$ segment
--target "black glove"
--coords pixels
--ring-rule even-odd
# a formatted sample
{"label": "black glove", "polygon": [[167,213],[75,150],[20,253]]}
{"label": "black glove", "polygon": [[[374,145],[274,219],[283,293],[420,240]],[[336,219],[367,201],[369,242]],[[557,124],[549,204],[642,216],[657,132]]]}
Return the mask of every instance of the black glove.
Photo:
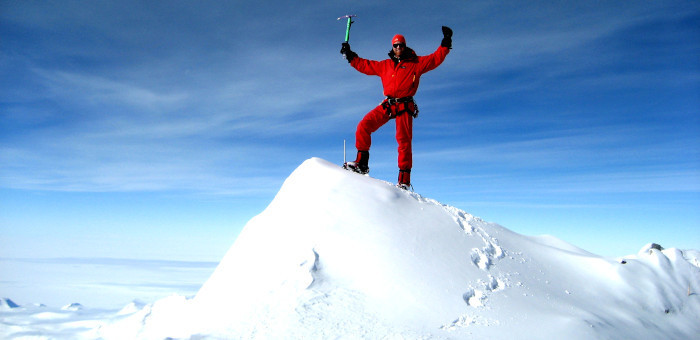
{"label": "black glove", "polygon": [[348,52],[350,52],[351,51],[349,43],[345,42],[344,41],[341,45],[341,48],[340,53],[344,55]]}
{"label": "black glove", "polygon": [[342,46],[340,52],[348,62],[351,62],[356,56],[357,58],[357,54],[350,49],[350,47],[349,43],[343,41]]}
{"label": "black glove", "polygon": [[442,30],[444,37],[441,43],[441,46],[451,49],[452,45],[452,39],[453,32],[450,28],[446,26],[442,26]]}

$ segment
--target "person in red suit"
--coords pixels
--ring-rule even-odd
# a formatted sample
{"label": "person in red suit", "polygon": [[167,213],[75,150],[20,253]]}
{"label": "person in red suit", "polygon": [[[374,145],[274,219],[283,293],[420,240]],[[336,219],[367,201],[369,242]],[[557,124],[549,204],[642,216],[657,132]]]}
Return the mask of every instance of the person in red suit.
{"label": "person in red suit", "polygon": [[389,54],[389,59],[377,61],[362,58],[350,49],[350,45],[346,42],[342,43],[341,53],[353,68],[367,75],[375,75],[381,78],[385,98],[383,102],[365,115],[358,125],[355,136],[356,140],[357,156],[354,162],[346,162],[345,167],[358,173],[365,174],[369,172],[368,160],[371,143],[371,134],[392,119],[396,120],[396,138],[398,145],[398,165],[399,169],[398,186],[404,189],[411,188],[410,175],[412,167],[412,136],[413,120],[418,114],[418,109],[413,98],[417,91],[421,76],[439,66],[444,60],[451,48],[452,29],[443,25],[443,40],[435,52],[426,56],[417,56],[413,49],[407,47],[405,37],[397,33],[392,39],[392,48]]}

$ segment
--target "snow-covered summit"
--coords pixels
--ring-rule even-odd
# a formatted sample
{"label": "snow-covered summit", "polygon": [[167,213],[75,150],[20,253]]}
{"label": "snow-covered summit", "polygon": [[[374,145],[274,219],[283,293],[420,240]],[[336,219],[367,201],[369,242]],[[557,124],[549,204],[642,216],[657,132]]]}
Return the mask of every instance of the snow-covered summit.
{"label": "snow-covered summit", "polygon": [[315,158],[305,161],[286,181],[268,208],[249,222],[207,282],[193,299],[175,296],[148,305],[124,320],[101,330],[104,338],[185,338],[193,336],[231,338],[333,338],[347,336],[354,338],[462,338],[529,339],[652,338],[690,338],[700,333],[700,269],[697,265],[697,252],[674,249],[643,248],[640,253],[621,259],[602,258],[550,236],[523,236],[459,210],[376,179],[351,173],[323,160]]}
{"label": "snow-covered summit", "polygon": [[0,300],[0,310],[7,310],[20,307],[20,306],[15,303],[15,302],[8,298],[3,298],[1,299]]}

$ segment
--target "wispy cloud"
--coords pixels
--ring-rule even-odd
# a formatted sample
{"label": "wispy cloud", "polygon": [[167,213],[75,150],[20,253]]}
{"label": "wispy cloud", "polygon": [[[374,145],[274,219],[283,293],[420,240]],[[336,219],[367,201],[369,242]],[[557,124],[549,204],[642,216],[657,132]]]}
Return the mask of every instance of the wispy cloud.
{"label": "wispy cloud", "polygon": [[[700,191],[700,164],[698,160],[700,149],[686,146],[696,143],[696,138],[686,136],[667,142],[651,141],[645,136],[654,136],[654,130],[635,127],[612,126],[604,128],[557,131],[555,135],[524,134],[518,139],[503,141],[486,141],[472,140],[464,146],[448,147],[441,145],[431,145],[416,156],[440,181],[448,181],[456,191],[466,190],[478,194],[517,196],[521,194],[558,197],[563,194],[600,194],[666,192],[691,193]],[[448,169],[459,168],[461,175],[444,170],[445,164],[449,164]]]}
{"label": "wispy cloud", "polygon": [[187,99],[187,93],[160,93],[138,85],[94,75],[59,71],[35,70],[38,76],[43,78],[49,96],[61,101],[70,100],[74,102],[80,102],[103,106],[107,108],[124,105],[150,110],[165,110],[181,103]]}

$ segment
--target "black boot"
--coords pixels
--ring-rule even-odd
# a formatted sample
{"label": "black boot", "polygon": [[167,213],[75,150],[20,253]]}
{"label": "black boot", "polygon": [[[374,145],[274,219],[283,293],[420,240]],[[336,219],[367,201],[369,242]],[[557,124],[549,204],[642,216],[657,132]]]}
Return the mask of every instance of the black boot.
{"label": "black boot", "polygon": [[360,174],[367,174],[369,171],[368,163],[369,157],[369,151],[358,151],[356,159],[354,162],[347,162],[344,166],[344,168]]}
{"label": "black boot", "polygon": [[411,186],[410,181],[410,176],[411,170],[410,169],[406,170],[399,170],[399,173],[398,182],[397,186],[402,189],[407,190],[412,187]]}

